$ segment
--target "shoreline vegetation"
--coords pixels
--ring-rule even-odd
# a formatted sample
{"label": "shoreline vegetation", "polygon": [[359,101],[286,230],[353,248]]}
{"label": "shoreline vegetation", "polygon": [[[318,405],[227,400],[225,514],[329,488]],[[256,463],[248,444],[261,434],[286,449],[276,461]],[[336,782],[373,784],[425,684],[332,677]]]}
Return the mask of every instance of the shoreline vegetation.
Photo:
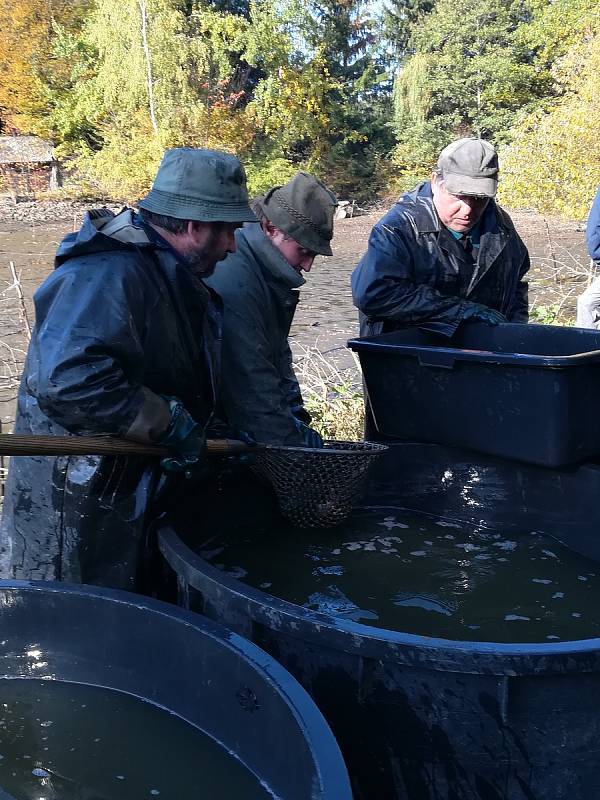
{"label": "shoreline vegetation", "polygon": [[294,366],[304,400],[305,406],[312,417],[311,425],[326,439],[332,439],[353,441],[362,439],[364,427],[364,410],[362,380],[362,373],[356,356],[352,351],[353,367],[341,367],[329,356],[316,347],[300,347],[294,362]]}
{"label": "shoreline vegetation", "polygon": [[[595,0],[405,0],[371,4],[355,0],[221,0],[19,0],[6,0],[0,42],[0,134],[35,136],[50,143],[62,168],[65,194],[121,198],[131,203],[146,193],[166,147],[199,146],[235,152],[246,166],[251,196],[285,182],[300,168],[319,176],[342,199],[364,204],[378,198],[399,194],[427,176],[441,148],[457,137],[472,135],[488,139],[498,147],[502,174],[499,202],[512,209],[532,208],[541,213],[584,220],[600,180],[600,3]],[[1,191],[12,191],[13,174],[3,173]]]}

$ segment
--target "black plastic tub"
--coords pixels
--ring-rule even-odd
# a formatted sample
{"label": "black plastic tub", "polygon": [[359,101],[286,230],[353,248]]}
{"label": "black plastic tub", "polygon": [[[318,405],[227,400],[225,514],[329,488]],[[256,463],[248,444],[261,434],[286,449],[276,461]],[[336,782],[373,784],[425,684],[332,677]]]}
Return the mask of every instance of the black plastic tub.
{"label": "black plastic tub", "polygon": [[[274,659],[249,642],[210,621],[168,605],[123,592],[53,583],[0,581],[0,678],[29,678],[65,681],[114,689],[154,703],[203,730],[237,756],[278,798],[347,800],[351,797],[347,775],[338,747],[326,723],[308,695]],[[188,797],[194,798],[194,787],[190,787]]]}
{"label": "black plastic tub", "polygon": [[469,448],[485,453],[553,467],[574,463],[600,454],[600,428],[596,423],[596,410],[600,401],[600,332],[585,329],[540,325],[503,324],[495,327],[477,324],[461,325],[458,331],[451,339],[413,328],[373,337],[351,340],[348,344],[359,355],[376,431],[383,436]]}
{"label": "black plastic tub", "polygon": [[[180,603],[198,610],[248,637],[277,658],[309,691],[330,724],[344,754],[357,800],[589,800],[600,796],[600,771],[597,766],[600,733],[600,639],[523,644],[453,641],[376,628],[291,604],[247,585],[205,562],[188,548],[173,527],[166,525],[159,535],[159,547],[178,578]],[[600,554],[592,532],[600,530],[600,467],[592,464],[559,472],[427,444],[393,444],[375,467],[364,504],[410,508],[449,518],[517,530],[544,529],[585,554]]]}

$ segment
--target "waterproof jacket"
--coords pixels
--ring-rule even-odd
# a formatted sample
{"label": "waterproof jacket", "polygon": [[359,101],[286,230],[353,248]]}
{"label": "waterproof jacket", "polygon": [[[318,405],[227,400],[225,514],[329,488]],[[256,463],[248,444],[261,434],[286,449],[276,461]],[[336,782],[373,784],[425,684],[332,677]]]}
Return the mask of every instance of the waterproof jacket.
{"label": "waterproof jacket", "polygon": [[[196,420],[205,426],[214,410],[220,334],[220,302],[166,243],[151,242],[144,225],[127,210],[116,216],[105,210],[88,214],[79,233],[68,235],[57,250],[55,269],[34,295],[36,320],[19,391],[15,433],[73,435],[113,434],[143,441],[155,441],[169,424],[168,404],[161,395],[177,396]],[[180,475],[164,477],[158,460],[141,457],[56,456],[11,458],[0,535],[0,575],[4,578],[61,580],[139,590],[144,541],[152,521],[186,481]]]}
{"label": "waterproof jacket", "polygon": [[600,187],[596,195],[588,218],[586,236],[589,254],[592,260],[600,264]]}
{"label": "waterproof jacket", "polygon": [[[293,409],[302,407],[302,397],[292,365],[292,356],[288,341],[288,335],[299,297],[297,289],[306,282],[272,244],[258,224],[247,224],[236,232],[236,251],[219,264],[207,282],[221,297],[223,305],[222,371],[220,385],[223,414],[231,426],[248,432],[259,442],[302,446],[302,438],[295,425]],[[311,418],[304,411],[303,419],[308,422]]]}
{"label": "waterproof jacket", "polygon": [[473,264],[462,245],[440,221],[433,203],[431,186],[428,181],[403,196],[372,229],[367,251],[352,274],[352,289],[354,302],[361,312],[361,335],[370,335],[393,330],[401,327],[434,322],[443,323],[448,333],[455,332],[469,304],[475,302],[498,310],[513,322],[528,322],[528,287],[524,278],[529,268],[528,252],[507,213],[491,199],[480,221],[480,244],[477,263]]}

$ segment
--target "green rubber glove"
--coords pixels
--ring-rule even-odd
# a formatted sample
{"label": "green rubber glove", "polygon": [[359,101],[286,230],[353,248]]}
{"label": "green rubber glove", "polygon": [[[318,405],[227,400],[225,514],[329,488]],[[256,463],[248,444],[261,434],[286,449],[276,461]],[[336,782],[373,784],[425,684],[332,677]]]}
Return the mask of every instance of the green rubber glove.
{"label": "green rubber glove", "polygon": [[507,322],[506,317],[498,311],[483,305],[475,303],[470,303],[463,314],[463,320],[469,320],[480,321],[493,326],[503,322]]}
{"label": "green rubber glove", "polygon": [[303,442],[303,446],[315,449],[321,449],[324,445],[323,439],[318,432],[294,416],[294,423],[296,428],[301,435]]}
{"label": "green rubber glove", "polygon": [[161,465],[166,471],[181,472],[186,473],[204,463],[206,452],[206,438],[202,426],[195,421],[177,398],[166,398],[170,404],[171,420],[166,432],[158,442],[167,446],[173,454],[161,458]]}

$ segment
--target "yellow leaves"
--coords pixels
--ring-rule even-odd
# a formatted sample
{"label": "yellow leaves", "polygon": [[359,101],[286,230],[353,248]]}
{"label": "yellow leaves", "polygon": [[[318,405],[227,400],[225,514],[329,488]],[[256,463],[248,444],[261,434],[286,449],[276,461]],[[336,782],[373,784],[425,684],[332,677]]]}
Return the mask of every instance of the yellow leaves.
{"label": "yellow leaves", "polygon": [[186,126],[187,130],[186,143],[191,146],[198,146],[224,150],[238,154],[246,152],[250,147],[256,135],[256,127],[252,113],[245,110],[237,110],[231,105],[224,101],[217,101],[209,106],[199,105],[191,115]]}
{"label": "yellow leaves", "polygon": [[79,167],[82,175],[113,197],[133,204],[146,193],[151,184],[165,147],[170,146],[168,141],[155,135],[145,112],[139,112],[132,115],[114,117],[111,122],[103,125],[104,145],[102,149],[79,160]]}
{"label": "yellow leaves", "polygon": [[296,67],[289,65],[281,66],[276,74],[264,80],[256,93],[252,105],[264,131],[268,135],[277,137],[282,144],[309,138],[313,143],[328,130],[330,122],[327,110],[326,97],[337,85],[325,67],[323,59],[318,56],[306,64]]}
{"label": "yellow leaves", "polygon": [[429,67],[430,55],[425,53],[417,53],[407,60],[402,70],[396,77],[394,84],[394,106],[399,119],[409,119],[414,123],[423,123],[431,105],[431,90],[429,80]]}
{"label": "yellow leaves", "polygon": [[574,219],[585,219],[600,179],[600,102],[600,33],[586,42],[578,43],[563,61],[561,77],[569,91],[548,113],[539,112],[527,118],[513,130],[513,144],[501,153],[501,175],[500,190],[502,202],[515,207],[534,207],[541,211],[554,212]]}
{"label": "yellow leaves", "polygon": [[5,123],[23,132],[46,133],[38,119],[43,113],[46,107],[46,98],[43,86],[35,69],[50,58],[50,18],[48,6],[43,0],[5,0],[2,10],[2,18],[0,24],[0,102]]}

